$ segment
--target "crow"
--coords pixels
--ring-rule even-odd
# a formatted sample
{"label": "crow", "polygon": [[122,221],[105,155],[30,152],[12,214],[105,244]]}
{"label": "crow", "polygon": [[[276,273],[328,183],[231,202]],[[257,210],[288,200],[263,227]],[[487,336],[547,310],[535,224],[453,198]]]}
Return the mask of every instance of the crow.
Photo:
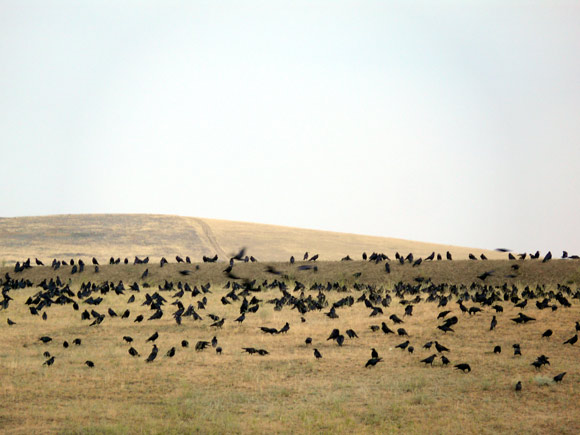
{"label": "crow", "polygon": [[437,319],[444,318],[452,311],[448,310],[445,310],[447,311],[443,311],[438,314]]}
{"label": "crow", "polygon": [[500,354],[501,352],[501,346],[497,345],[498,346],[495,346],[493,350],[494,354]]}
{"label": "crow", "polygon": [[336,343],[337,341],[338,346],[342,347],[342,346],[344,342],[344,335],[340,334],[342,335],[339,335],[336,339]]}
{"label": "crow", "polygon": [[408,339],[407,341],[406,341],[395,346],[395,348],[399,348],[403,350],[406,349],[410,342],[409,341]]}
{"label": "crow", "polygon": [[44,337],[40,337],[39,340],[46,344],[47,343],[53,340],[52,339],[52,338],[48,336],[42,336]]}
{"label": "crow", "polygon": [[442,363],[443,366],[447,366],[450,362],[450,360],[446,357],[444,356],[446,355],[441,355],[441,359]]}
{"label": "crow", "polygon": [[142,321],[143,321],[144,317],[143,315],[139,315],[134,319],[134,323],[136,322],[138,323]]}
{"label": "crow", "polygon": [[222,353],[222,348],[218,346],[216,349],[216,354],[217,354],[221,355]]}
{"label": "crow", "polygon": [[314,349],[314,355],[317,360],[322,358],[322,356],[318,349]]}
{"label": "crow", "polygon": [[155,343],[153,346],[153,348],[149,356],[147,357],[146,362],[149,363],[155,360],[156,357],[158,352],[158,349]]}
{"label": "crow", "polygon": [[129,354],[134,357],[140,357],[140,355],[138,351],[135,348],[131,347],[130,347],[128,351]]}
{"label": "crow", "polygon": [[154,334],[149,337],[146,341],[147,342],[152,341],[150,342],[155,342],[159,336],[158,332],[155,332]]}
{"label": "crow", "polygon": [[371,351],[371,358],[375,359],[379,357],[378,353],[375,348],[372,348]]}
{"label": "crow", "polygon": [[90,368],[94,368],[94,362],[93,362],[89,360],[85,361],[85,364]]}
{"label": "crow", "polygon": [[446,352],[450,352],[450,349],[447,348],[436,341],[435,340],[435,345],[437,352],[441,353]]}
{"label": "crow", "polygon": [[563,344],[567,344],[574,345],[578,340],[578,334],[575,334],[574,336],[564,342]]}
{"label": "crow", "polygon": [[73,344],[77,346],[80,346],[82,342],[80,338],[76,338],[73,340]]}
{"label": "crow", "polygon": [[337,329],[333,329],[330,335],[327,339],[328,340],[336,340],[340,334],[339,330]]}
{"label": "crow", "polygon": [[53,356],[48,359],[48,360],[43,363],[43,365],[50,366],[54,363],[55,357]]}
{"label": "crow", "polygon": [[397,334],[400,336],[408,336],[408,334],[404,328],[400,328],[398,329],[397,330]]}
{"label": "crow", "polygon": [[189,346],[189,342],[187,340],[183,340],[181,341],[181,345],[183,348],[187,348]]}
{"label": "crow", "polygon": [[396,332],[389,328],[385,322],[381,322],[381,328],[385,334],[393,334]]}
{"label": "crow", "polygon": [[365,365],[365,368],[371,367],[376,365],[378,363],[384,360],[381,358],[370,358]]}
{"label": "crow", "polygon": [[312,344],[312,339],[311,337],[307,337],[305,341],[305,344],[309,345]]}
{"label": "crow", "polygon": [[210,325],[210,327],[214,327],[221,328],[223,325],[226,319],[224,318],[222,318],[222,319],[215,322]]}
{"label": "crow", "polygon": [[403,321],[394,314],[393,314],[388,318],[390,319],[396,324],[404,323]]}
{"label": "crow", "polygon": [[421,362],[427,364],[433,365],[433,362],[436,356],[436,354],[432,354],[432,355],[420,361]]}
{"label": "crow", "polygon": [[129,343],[133,342],[133,338],[129,336],[123,336],[123,340],[128,343]]}
{"label": "crow", "polygon": [[349,328],[346,332],[349,338],[358,338],[358,336],[354,330],[350,329]]}
{"label": "crow", "polygon": [[212,339],[211,344],[213,348],[217,347],[218,341],[216,336],[215,335]]}
{"label": "crow", "polygon": [[553,381],[557,383],[557,382],[561,382],[564,377],[565,376],[567,372],[564,372],[557,375],[553,378]]}
{"label": "crow", "polygon": [[7,323],[10,327],[11,326],[16,324],[17,323],[11,320],[12,319],[7,318]]}
{"label": "crow", "polygon": [[542,335],[542,338],[548,338],[552,336],[553,332],[551,329],[546,330]]}
{"label": "crow", "polygon": [[491,321],[490,326],[490,331],[495,329],[495,328],[497,325],[497,320],[495,315],[494,315]]}
{"label": "crow", "polygon": [[63,343],[63,348],[65,348],[65,349],[69,347],[69,345],[68,341],[65,340]]}
{"label": "crow", "polygon": [[464,372],[464,373],[469,372],[471,371],[471,367],[466,363],[462,363],[454,366],[456,368]]}
{"label": "crow", "polygon": [[201,351],[207,348],[210,344],[210,342],[204,341],[198,341],[195,346],[195,350],[197,351]]}
{"label": "crow", "polygon": [[522,385],[521,381],[518,381],[515,387],[515,391],[518,392],[522,390]]}
{"label": "crow", "polygon": [[166,354],[167,357],[171,358],[175,355],[176,349],[175,347],[171,347],[167,353]]}
{"label": "crow", "polygon": [[434,342],[430,341],[426,343],[423,346],[424,349],[430,349],[432,347],[433,343]]}

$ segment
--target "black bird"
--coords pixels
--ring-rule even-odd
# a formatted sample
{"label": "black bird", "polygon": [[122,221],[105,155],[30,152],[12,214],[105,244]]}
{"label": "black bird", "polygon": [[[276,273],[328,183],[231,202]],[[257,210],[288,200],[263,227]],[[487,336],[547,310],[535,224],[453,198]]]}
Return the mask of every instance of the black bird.
{"label": "black bird", "polygon": [[181,345],[183,348],[187,348],[189,346],[189,342],[186,340],[182,340]]}
{"label": "black bird", "polygon": [[130,314],[130,310],[126,309],[123,313],[121,317],[123,319],[128,318]]}
{"label": "black bird", "polygon": [[312,343],[312,339],[311,337],[307,337],[305,341],[305,344],[310,345]]}
{"label": "black bird", "polygon": [[212,339],[211,343],[212,347],[216,347],[218,343],[217,337],[215,335]]}
{"label": "black bird", "polygon": [[443,366],[447,366],[450,362],[450,361],[445,355],[441,355],[441,359],[442,363]]}
{"label": "black bird", "polygon": [[140,355],[138,351],[135,348],[131,347],[130,347],[128,351],[129,354],[134,357],[139,357]]}
{"label": "black bird", "polygon": [[550,329],[547,330],[542,334],[542,338],[549,338],[551,335],[552,337],[553,331]]}
{"label": "black bird", "polygon": [[317,360],[322,358],[322,357],[321,353],[317,350],[319,349],[314,349],[314,355]]}
{"label": "black bird", "polygon": [[434,359],[436,358],[436,354],[432,354],[432,355],[420,361],[421,362],[426,364],[430,364],[432,367]]}
{"label": "black bird", "polygon": [[371,351],[371,358],[375,359],[379,357],[378,353],[375,348],[372,348]]}
{"label": "black bird", "polygon": [[408,336],[408,334],[404,328],[400,328],[398,329],[397,330],[397,334],[400,336]]}
{"label": "black bird", "polygon": [[441,353],[446,352],[450,352],[450,349],[449,349],[435,341],[435,345],[437,352]]}
{"label": "black bird", "polygon": [[527,323],[527,322],[536,320],[537,319],[528,316],[520,312],[517,318],[512,318],[511,320],[518,324],[523,323]]}
{"label": "black bird", "polygon": [[464,372],[470,372],[471,370],[470,365],[466,363],[462,363],[454,366],[456,368]]}
{"label": "black bird", "polygon": [[15,325],[16,323],[10,319],[8,318],[7,317],[7,322],[9,326]]}
{"label": "black bird", "polygon": [[346,334],[347,334],[349,338],[358,338],[358,336],[354,330],[350,329],[348,329],[347,331],[346,329]]}
{"label": "black bird", "polygon": [[133,338],[129,336],[123,336],[123,340],[128,343],[129,343],[133,342]]}
{"label": "black bird", "polygon": [[390,319],[396,324],[404,323],[403,320],[402,320],[395,315],[397,314],[393,314],[388,318]]}
{"label": "black bird", "polygon": [[204,341],[199,341],[196,343],[195,350],[197,351],[201,351],[205,349],[209,346],[210,346],[210,342]]}
{"label": "black bird", "polygon": [[145,341],[147,342],[152,341],[150,342],[155,342],[159,336],[158,332],[156,332]]}
{"label": "black bird", "polygon": [[43,356],[46,358],[50,358],[51,356],[50,352],[46,351],[43,353]]}
{"label": "black bird", "polygon": [[80,338],[76,338],[73,340],[73,344],[79,346],[80,346],[82,342]]}
{"label": "black bird", "polygon": [[342,347],[342,346],[344,342],[344,335],[340,334],[342,335],[339,335],[336,339],[337,344]]}
{"label": "black bird", "polygon": [[444,318],[452,311],[448,310],[445,310],[447,311],[443,311],[438,314],[437,319]]}
{"label": "black bird", "polygon": [[412,354],[414,351],[414,347],[412,346],[408,346],[407,351]]}
{"label": "black bird", "polygon": [[65,349],[69,347],[69,345],[68,341],[65,340],[63,343],[63,346]]}
{"label": "black bird", "polygon": [[522,390],[522,385],[521,381],[518,381],[515,387],[515,391],[518,392]]}
{"label": "black bird", "polygon": [[514,351],[514,356],[521,356],[521,349],[519,344],[515,344],[513,345]]}
{"label": "black bird", "polygon": [[384,360],[381,358],[370,358],[365,365],[365,368],[369,367],[374,366],[378,363]]}
{"label": "black bird", "polygon": [[147,358],[146,361],[148,363],[154,361],[157,355],[158,351],[156,344],[155,345],[154,343],[153,348],[150,354]]}
{"label": "black bird", "polygon": [[563,344],[567,344],[574,345],[578,340],[578,336],[576,333],[574,336],[564,342]]}
{"label": "black bird", "polygon": [[495,346],[493,351],[495,355],[496,354],[500,354],[501,352],[501,346],[497,345],[498,346]]}
{"label": "black bird", "polygon": [[330,335],[327,339],[328,340],[336,340],[340,334],[339,330],[337,329],[333,329]]}
{"label": "black bird", "polygon": [[53,340],[51,339],[53,338],[46,336],[42,336],[44,337],[40,337],[39,340],[46,344],[47,343]]}
{"label": "black bird", "polygon": [[167,353],[166,354],[167,357],[172,358],[175,354],[176,351],[175,347],[171,347]]}
{"label": "black bird", "polygon": [[406,341],[395,346],[395,348],[399,348],[403,350],[406,349],[410,342],[409,341],[408,339],[407,341]]}
{"label": "black bird", "polygon": [[222,353],[222,348],[218,346],[216,349],[216,354],[217,354],[221,355]]}
{"label": "black bird", "polygon": [[53,356],[48,359],[48,360],[43,363],[43,365],[51,366],[54,363],[55,357]]}
{"label": "black bird", "polygon": [[430,341],[426,343],[422,346],[424,347],[422,348],[429,349],[432,347],[433,343],[434,342]]}
{"label": "black bird", "polygon": [[143,315],[138,315],[134,320],[134,322],[140,323],[139,322],[143,321],[144,317]]}
{"label": "black bird", "polygon": [[490,326],[490,331],[494,329],[497,325],[497,320],[495,315],[494,315],[491,321]]}
{"label": "black bird", "polygon": [[85,364],[90,368],[94,368],[94,363],[92,361],[88,360],[86,362],[85,360]]}
{"label": "black bird", "polygon": [[561,382],[564,377],[565,376],[567,372],[564,372],[557,375],[553,378],[554,382]]}
{"label": "black bird", "polygon": [[226,319],[224,318],[222,318],[222,319],[215,322],[210,325],[210,327],[214,327],[221,328],[223,325]]}

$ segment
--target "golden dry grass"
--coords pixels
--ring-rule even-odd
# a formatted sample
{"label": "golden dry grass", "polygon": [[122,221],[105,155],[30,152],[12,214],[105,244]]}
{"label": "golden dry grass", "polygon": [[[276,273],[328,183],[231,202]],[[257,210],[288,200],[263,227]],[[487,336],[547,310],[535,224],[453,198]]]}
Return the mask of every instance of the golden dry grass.
{"label": "golden dry grass", "polygon": [[199,262],[203,255],[213,256],[216,252],[221,258],[229,257],[242,246],[247,247],[250,253],[262,261],[286,261],[293,255],[301,258],[305,251],[319,254],[321,260],[334,261],[349,255],[354,259],[360,259],[362,252],[383,252],[392,257],[396,251],[403,253],[413,252],[417,257],[426,256],[435,251],[444,255],[449,250],[456,259],[465,259],[471,251],[477,255],[484,253],[490,259],[507,258],[506,254],[482,249],[442,245],[391,238],[376,237],[269,225],[166,215],[130,214],[64,215],[0,219],[0,265],[37,257],[45,261],[58,257],[81,257],[86,259],[95,256],[102,260],[111,256],[133,259],[135,255],[143,257],[148,256],[157,261],[162,255],[174,260],[175,255],[188,256]]}
{"label": "golden dry grass", "polygon": [[[497,314],[499,324],[495,331],[489,331],[492,309],[473,316],[462,315],[454,299],[447,308],[460,317],[454,333],[444,334],[436,328],[437,305],[421,301],[404,325],[416,350],[413,355],[393,347],[404,339],[371,331],[369,326],[384,321],[392,328],[390,313],[403,318],[404,308],[392,291],[393,301],[383,316],[372,318],[362,303],[336,310],[340,318],[332,320],[319,311],[306,313],[304,324],[296,310],[275,311],[266,301],[281,295],[280,290],[267,290],[254,294],[263,301],[257,314],[249,314],[242,326],[232,322],[239,314],[239,302],[225,306],[219,301],[224,294],[223,264],[167,265],[150,264],[152,288],[117,296],[109,292],[95,309],[104,314],[109,306],[118,313],[130,307],[131,319],[106,318],[100,326],[90,327],[70,305],[49,307],[47,321],[29,314],[24,301],[40,289],[10,290],[13,299],[8,309],[0,312],[0,369],[1,387],[0,430],[5,433],[308,433],[317,432],[392,433],[580,433],[579,345],[565,346],[561,343],[574,334],[574,322],[580,319],[579,300],[569,298],[573,307],[538,311],[531,300],[524,312],[538,320],[522,326],[508,320],[519,312],[510,302],[502,302],[506,312]],[[318,272],[299,272],[286,263],[271,264],[286,275],[291,294],[295,278],[305,283],[340,282],[348,291],[324,291],[330,304],[348,295],[357,298],[363,293],[354,289],[352,273],[361,272],[358,282],[372,284],[391,292],[396,281],[412,282],[419,275],[441,282],[470,284],[482,268],[494,268],[500,274],[509,269],[510,262],[479,262],[459,261],[428,264],[415,268],[393,265],[392,275],[385,275],[382,266],[360,262],[320,263]],[[165,279],[198,285],[212,283],[206,310],[198,310],[205,320],[196,322],[187,317],[179,327],[171,317],[174,292],[159,291],[168,301],[163,319],[133,323],[136,314],[151,315],[150,309],[141,305],[146,292],[152,294]],[[556,290],[556,282],[569,282],[575,292],[578,286],[578,262],[554,261],[549,263],[521,262],[523,271],[516,282],[521,291],[525,285],[547,284],[546,290]],[[81,281],[139,281],[144,265],[103,266],[98,275],[89,268],[81,275],[72,275],[71,285],[75,294]],[[433,369],[418,362],[433,352],[422,349],[422,344],[434,338],[449,347],[451,363],[468,362],[474,370],[467,375],[441,365],[438,359]],[[233,270],[241,276],[271,281],[276,277],[264,272],[264,264],[237,264]],[[68,281],[67,269],[32,268],[17,276],[37,283],[44,277],[57,275]],[[348,340],[342,348],[326,339],[333,328],[356,330],[360,338]],[[211,348],[199,353],[192,348],[197,340],[209,340],[216,335],[224,355],[217,355]],[[143,362],[152,346],[144,340],[158,330],[160,354],[152,364]],[[278,328],[289,321],[291,330],[285,335],[268,336],[259,330],[260,325]],[[550,356],[551,365],[538,371],[529,365],[540,353]],[[363,368],[374,346],[385,361],[370,369]],[[142,358],[129,357],[123,335],[131,335]],[[227,318],[221,331],[210,327],[209,312]],[[269,356],[250,356],[241,351],[245,345],[269,350]],[[62,342],[79,337],[84,341],[80,347],[62,348]],[[52,367],[42,367],[46,349],[57,358]],[[180,299],[186,307],[202,298],[187,294]],[[568,372],[561,385],[550,382],[554,374]],[[520,342],[523,356],[514,358],[511,344]],[[540,339],[541,333],[550,327],[555,332],[551,340]],[[55,340],[45,346],[37,339],[46,334]],[[175,358],[164,356],[171,346],[178,346]],[[324,357],[316,362],[312,348],[317,347]],[[519,394],[514,391],[515,382],[522,380],[523,391]],[[88,358],[96,363],[94,370],[82,365]],[[492,348],[501,344],[503,354],[493,355]],[[136,294],[137,302],[127,305],[129,294]],[[176,272],[188,268],[193,272],[183,277]],[[179,346],[184,338],[191,343],[187,350]],[[313,337],[313,346],[303,344],[307,336]],[[18,322],[9,328],[6,317]],[[81,303],[81,311],[94,307]],[[315,297],[319,292],[305,291]]]}

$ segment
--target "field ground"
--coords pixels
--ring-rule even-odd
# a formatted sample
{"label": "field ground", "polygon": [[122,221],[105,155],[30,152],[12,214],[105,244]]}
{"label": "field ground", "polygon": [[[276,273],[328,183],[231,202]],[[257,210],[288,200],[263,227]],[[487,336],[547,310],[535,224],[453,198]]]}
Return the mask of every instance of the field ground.
{"label": "field ground", "polygon": [[[317,298],[319,290],[308,290],[313,283],[337,282],[342,289],[323,290],[329,306],[302,315],[288,305],[278,312],[268,301],[283,295],[278,288],[250,293],[261,300],[257,313],[248,313],[242,325],[233,321],[240,315],[240,300],[224,306],[220,299],[231,290],[223,288],[228,280],[222,272],[226,264],[106,265],[96,275],[91,265],[81,274],[71,275],[69,266],[56,270],[39,266],[15,275],[12,267],[0,268],[0,277],[25,278],[37,285],[42,279],[59,276],[70,287],[81,308],[76,312],[70,304],[46,307],[47,320],[31,315],[25,301],[42,290],[38,287],[8,291],[11,300],[7,309],[0,311],[0,433],[310,433],[314,432],[361,433],[580,433],[580,345],[561,344],[575,333],[574,323],[580,320],[580,302],[573,297],[580,287],[580,262],[558,260],[546,263],[522,261],[516,277],[510,279],[512,261],[461,261],[428,263],[415,268],[393,264],[389,275],[384,272],[384,264],[353,262],[319,263],[318,272],[300,271],[287,263],[270,263],[281,275],[266,273],[264,263],[237,264],[232,271],[244,278],[287,282],[289,294],[299,298],[301,291],[294,291],[295,279],[307,285],[303,296]],[[426,301],[428,294],[421,290],[411,318],[393,289],[400,280],[427,289],[429,277],[433,283],[464,284],[468,291],[472,282],[483,283],[475,277],[485,271],[494,271],[484,284],[517,286],[520,298],[525,287],[548,296],[559,291],[557,284],[569,285],[569,309],[551,299],[557,310],[537,309],[533,298],[522,311],[502,298],[503,314],[469,300],[463,303],[468,307],[478,306],[484,311],[473,315],[461,314],[455,293],[445,308]],[[336,309],[337,320],[325,316],[334,302],[352,295],[355,301],[370,290],[355,290],[355,283],[376,286],[376,293],[393,297],[381,316],[369,317],[370,311],[362,302]],[[109,291],[98,306],[92,306],[77,297],[81,282],[115,282],[122,280],[127,288],[122,296]],[[449,348],[450,367],[442,367],[439,355],[432,368],[419,362],[435,351],[421,348],[429,340],[437,340]],[[133,322],[138,313],[148,317],[154,312],[142,302],[157,290],[167,301],[162,319]],[[407,338],[369,329],[383,321],[392,329],[404,326],[415,349],[413,354],[394,347]],[[166,280],[198,287],[210,282],[210,293],[176,295],[177,290],[158,290]],[[100,325],[92,326],[80,316],[85,309],[106,314],[109,307],[119,314],[128,308],[131,312],[129,319],[106,316]],[[203,320],[184,319],[178,326],[171,314],[178,309],[171,303],[179,299],[186,308],[192,303]],[[460,319],[453,332],[445,333],[437,329],[437,313],[446,308]],[[327,339],[333,328],[355,330],[359,338],[347,339],[342,347]],[[151,363],[144,362],[153,346],[145,340],[158,331],[159,356]],[[215,338],[224,352],[219,356],[212,347],[196,352],[195,342]],[[263,334],[259,326],[280,328],[287,322],[291,325],[287,334]],[[374,346],[384,361],[371,368],[364,367]],[[542,353],[550,358],[550,365],[538,370],[530,365]],[[522,312],[537,319],[521,326],[509,320]],[[241,347],[265,348],[270,355],[248,355]],[[221,330],[211,326],[210,313],[226,319]],[[473,370],[465,374],[453,368],[454,364],[468,362]],[[45,350],[56,358],[52,367],[43,366]],[[144,288],[140,276],[148,267],[150,288]],[[82,338],[82,344],[64,349],[62,342]],[[514,356],[512,344],[520,343],[523,356]],[[394,313],[405,322],[396,326],[388,317]],[[561,383],[552,382],[553,375],[568,372]],[[138,293],[127,289],[135,280],[142,286]],[[497,315],[498,327],[489,331],[491,316]],[[197,309],[197,301],[207,296],[206,309]],[[132,358],[127,352],[131,345],[142,354]],[[41,335],[54,338],[48,345],[38,341]],[[554,330],[550,339],[540,338],[547,328]],[[173,359],[164,355],[172,346],[177,348]],[[135,339],[130,346],[121,339],[127,334]],[[323,359],[314,359],[313,348],[320,350]],[[491,352],[496,344],[502,347],[501,355]],[[87,359],[96,363],[92,369],[83,364]],[[181,340],[188,340],[189,348],[181,348]],[[405,299],[413,300],[418,294],[405,294]],[[306,336],[313,339],[311,346],[304,343]],[[522,392],[513,388],[521,380]],[[17,323],[8,327],[7,318]],[[133,294],[136,302],[126,303]]]}

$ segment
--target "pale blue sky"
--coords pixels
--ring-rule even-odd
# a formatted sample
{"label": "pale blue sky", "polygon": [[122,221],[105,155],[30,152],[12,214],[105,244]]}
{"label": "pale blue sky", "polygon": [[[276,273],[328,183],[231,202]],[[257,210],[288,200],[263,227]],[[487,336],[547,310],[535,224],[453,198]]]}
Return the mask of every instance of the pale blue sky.
{"label": "pale blue sky", "polygon": [[164,213],[295,226],[487,248],[506,247],[520,251],[537,249],[580,253],[580,7],[577,1],[394,2],[384,1],[185,1],[0,1],[0,142],[2,169],[0,173],[0,217],[70,213]]}

